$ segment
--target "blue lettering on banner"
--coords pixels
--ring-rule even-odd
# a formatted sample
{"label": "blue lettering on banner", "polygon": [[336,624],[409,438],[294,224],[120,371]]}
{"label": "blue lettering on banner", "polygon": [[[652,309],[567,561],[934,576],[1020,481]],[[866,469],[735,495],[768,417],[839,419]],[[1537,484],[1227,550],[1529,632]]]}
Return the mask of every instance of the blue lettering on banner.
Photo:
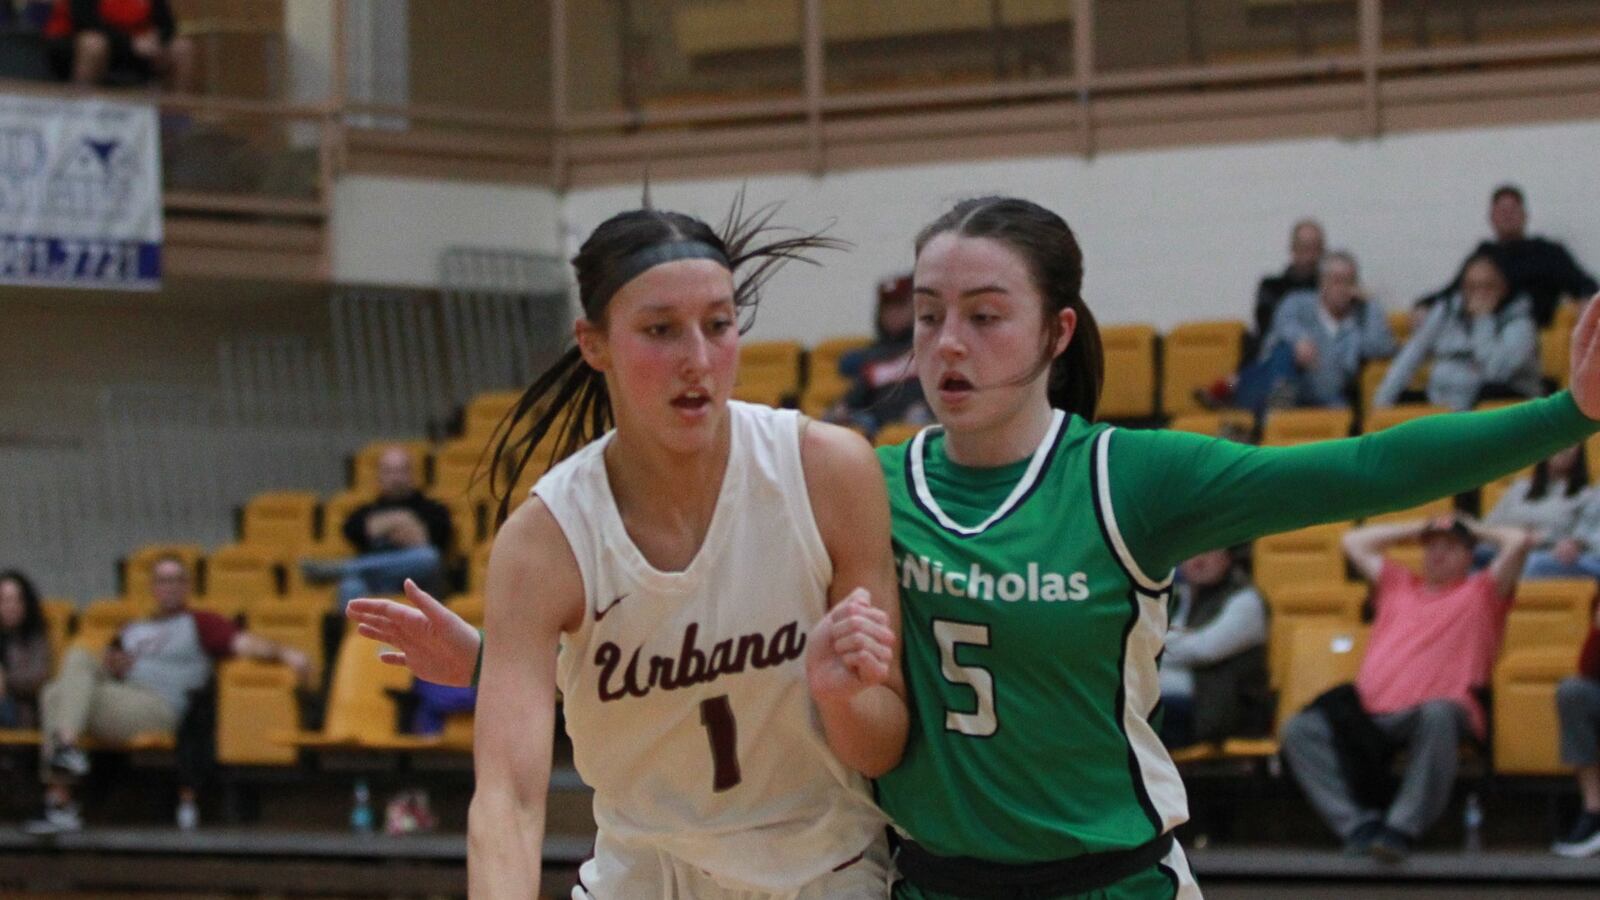
{"label": "blue lettering on banner", "polygon": [[0,279],[14,283],[100,282],[135,287],[142,283],[154,284],[160,280],[160,245],[154,242],[120,241],[0,234]]}

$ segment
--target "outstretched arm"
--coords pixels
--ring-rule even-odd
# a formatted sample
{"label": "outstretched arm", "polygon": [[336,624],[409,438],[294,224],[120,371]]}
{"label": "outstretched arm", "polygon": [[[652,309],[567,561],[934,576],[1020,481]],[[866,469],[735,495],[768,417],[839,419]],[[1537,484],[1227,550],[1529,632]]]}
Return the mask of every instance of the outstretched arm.
{"label": "outstretched arm", "polygon": [[1379,581],[1383,566],[1385,549],[1394,544],[1419,537],[1428,524],[1426,519],[1406,522],[1371,525],[1349,531],[1342,537],[1342,546],[1347,557],[1365,579],[1375,584]]}
{"label": "outstretched arm", "polygon": [[1134,560],[1150,580],[1158,580],[1180,560],[1201,551],[1324,522],[1344,521],[1410,507],[1467,490],[1531,464],[1600,430],[1600,311],[1600,302],[1589,302],[1572,336],[1571,391],[1493,411],[1430,416],[1363,437],[1280,448],[1257,448],[1176,432],[1119,430],[1110,437],[1108,465],[1116,524]]}
{"label": "outstretched arm", "polygon": [[1534,537],[1531,531],[1517,527],[1490,527],[1468,520],[1468,525],[1479,540],[1495,545],[1496,555],[1487,569],[1495,580],[1497,596],[1505,600],[1513,597],[1528,555],[1534,544]]}
{"label": "outstretched arm", "polygon": [[394,648],[381,653],[380,658],[387,663],[406,666],[418,678],[441,685],[464,687],[472,684],[480,650],[481,636],[475,628],[408,579],[404,590],[412,606],[381,598],[359,598],[351,601],[346,608],[346,616],[357,624],[358,633]]}
{"label": "outstretched arm", "polygon": [[468,891],[473,898],[525,898],[538,896],[554,725],[557,644],[562,630],[576,627],[584,611],[581,577],[564,535],[544,504],[536,499],[524,504],[501,529],[490,558],[487,581],[486,630],[497,638],[487,642],[475,718],[474,767],[476,783],[468,817]]}
{"label": "outstretched arm", "polygon": [[890,538],[889,506],[881,469],[874,452],[858,434],[826,423],[806,422],[802,434],[802,461],[812,510],[834,569],[829,592],[830,611],[809,635],[806,660],[808,681],[830,748],[841,761],[869,778],[883,775],[900,762],[910,722],[899,658],[899,609]]}

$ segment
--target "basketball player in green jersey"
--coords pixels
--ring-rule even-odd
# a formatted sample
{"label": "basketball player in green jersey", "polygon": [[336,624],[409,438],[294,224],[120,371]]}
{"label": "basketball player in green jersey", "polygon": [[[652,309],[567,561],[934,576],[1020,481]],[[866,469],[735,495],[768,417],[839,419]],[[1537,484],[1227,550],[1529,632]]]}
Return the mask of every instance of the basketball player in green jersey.
{"label": "basketball player in green jersey", "polygon": [[[878,799],[901,833],[895,898],[1188,898],[1200,895],[1171,832],[1188,817],[1182,784],[1152,725],[1172,568],[1187,555],[1274,532],[1412,506],[1492,480],[1595,432],[1600,398],[1600,304],[1590,303],[1573,335],[1572,392],[1495,411],[1432,417],[1362,438],[1289,448],[1254,448],[1183,433],[1121,430],[1092,424],[1104,372],[1097,329],[1081,295],[1082,259],[1072,232],[1056,214],[1025,200],[986,198],[963,202],[924,230],[917,243],[915,351],[919,377],[941,425],[880,454],[889,488],[902,599],[902,656],[912,725],[901,764],[877,781]],[[363,632],[409,653],[392,656],[431,680],[464,681],[479,644],[478,635],[435,603],[416,610],[378,601],[358,601]]]}
{"label": "basketball player in green jersey", "polygon": [[1172,570],[1184,557],[1274,532],[1405,508],[1483,483],[1593,433],[1600,413],[1600,356],[1595,350],[1600,304],[1589,304],[1574,338],[1573,391],[1500,411],[1431,418],[1364,438],[1290,448],[1255,448],[1178,432],[1121,430],[1093,423],[1103,372],[1099,333],[1081,296],[1082,258],[1071,230],[1059,216],[1029,201],[987,197],[959,204],[920,233],[916,246],[914,354],[922,387],[939,422],[902,446],[879,449],[891,498],[893,540],[901,584],[903,662],[913,715],[902,764],[877,781],[878,799],[902,835],[894,897],[915,900],[1002,897],[1182,898],[1200,896],[1171,831],[1188,818],[1182,781],[1152,727]]}

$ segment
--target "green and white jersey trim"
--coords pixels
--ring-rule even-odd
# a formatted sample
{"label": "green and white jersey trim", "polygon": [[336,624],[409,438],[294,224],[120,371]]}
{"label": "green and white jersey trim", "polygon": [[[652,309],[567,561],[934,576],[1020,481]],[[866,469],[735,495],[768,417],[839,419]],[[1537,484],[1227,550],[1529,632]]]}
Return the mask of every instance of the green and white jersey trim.
{"label": "green and white jersey trim", "polygon": [[1142,570],[1129,549],[1118,526],[1112,501],[1109,470],[1109,443],[1115,428],[1107,428],[1096,438],[1095,457],[1095,475],[1097,501],[1110,544],[1120,563],[1132,580],[1143,590],[1158,593],[1166,592],[1171,586],[1174,574],[1170,572],[1162,579],[1153,578]]}
{"label": "green and white jersey trim", "polygon": [[1028,467],[1007,498],[983,521],[975,526],[964,526],[951,519],[938,504],[927,483],[925,472],[925,442],[928,437],[943,430],[941,426],[931,426],[920,431],[912,440],[908,450],[909,469],[914,498],[921,509],[936,520],[942,528],[960,536],[969,537],[981,534],[1015,510],[1038,486],[1040,477],[1048,465],[1067,420],[1066,414],[1060,410],[1055,410],[1047,432],[1034,451]]}
{"label": "green and white jersey trim", "polygon": [[1168,831],[1188,820],[1187,800],[1181,777],[1149,720],[1161,696],[1157,661],[1164,647],[1167,630],[1172,571],[1160,579],[1152,578],[1138,566],[1118,527],[1112,501],[1109,465],[1110,439],[1115,429],[1109,428],[1096,437],[1092,457],[1096,512],[1107,543],[1132,584],[1128,599],[1136,610],[1125,632],[1121,662],[1122,682],[1119,700],[1121,727],[1129,748],[1129,764],[1141,802],[1157,833]]}

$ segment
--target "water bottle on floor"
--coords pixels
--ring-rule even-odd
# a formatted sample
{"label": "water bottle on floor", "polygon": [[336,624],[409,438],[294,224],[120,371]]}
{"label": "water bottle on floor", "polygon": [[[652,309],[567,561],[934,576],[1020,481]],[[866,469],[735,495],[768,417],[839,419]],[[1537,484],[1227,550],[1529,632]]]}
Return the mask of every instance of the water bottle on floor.
{"label": "water bottle on floor", "polygon": [[1463,817],[1464,833],[1464,841],[1463,848],[1464,852],[1475,853],[1482,850],[1482,827],[1484,820],[1484,813],[1478,793],[1474,791],[1468,794],[1464,807]]}
{"label": "water bottle on floor", "polygon": [[370,789],[365,779],[359,779],[355,782],[353,804],[350,819],[351,829],[358,834],[369,834],[373,833],[375,825],[374,813],[371,801]]}

